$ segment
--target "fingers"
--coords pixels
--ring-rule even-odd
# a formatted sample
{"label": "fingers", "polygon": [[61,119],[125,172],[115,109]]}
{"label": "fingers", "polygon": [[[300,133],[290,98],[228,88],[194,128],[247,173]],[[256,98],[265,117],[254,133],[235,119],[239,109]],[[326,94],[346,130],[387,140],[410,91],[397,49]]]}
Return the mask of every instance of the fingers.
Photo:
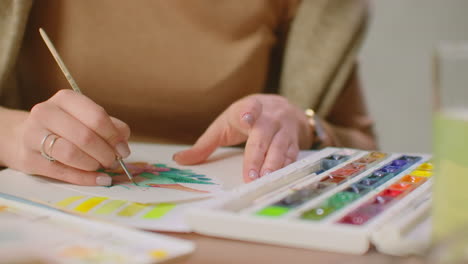
{"label": "fingers", "polygon": [[130,156],[130,150],[127,143],[130,136],[130,129],[128,125],[122,121],[116,118],[112,117],[111,118],[112,122],[117,130],[119,131],[120,135],[122,135],[123,139],[123,141],[118,143],[115,147],[120,157],[124,158],[128,157],[129,154]]}
{"label": "fingers", "polygon": [[123,137],[124,141],[128,141],[129,138],[131,133],[129,126],[121,120],[114,117],[110,117],[112,122],[116,128]]}
{"label": "fingers", "polygon": [[253,126],[258,117],[261,115],[262,107],[261,103],[254,98],[250,98],[248,97],[234,104],[230,107],[214,121],[197,141],[192,148],[175,154],[173,158],[176,162],[182,165],[190,165],[200,163],[204,161],[220,146],[224,146],[235,145],[244,142],[247,138],[249,131]]}
{"label": "fingers", "polygon": [[46,175],[47,177],[79,185],[92,186],[98,185],[101,186],[110,186],[112,183],[112,178],[108,175],[104,173],[92,171],[86,171],[77,169],[66,165],[59,162],[49,162],[39,155],[36,155],[31,162],[37,164],[38,164],[35,174],[42,175]]}
{"label": "fingers", "polygon": [[296,145],[298,144],[290,144],[288,149],[286,153],[286,157],[284,163],[284,167],[296,161],[299,153],[299,147]]}
{"label": "fingers", "polygon": [[262,137],[257,139],[253,138],[248,138],[253,140],[264,141],[262,142],[248,144],[248,146],[258,146],[267,145],[267,149],[265,152],[262,147],[254,148],[250,149],[246,148],[244,156],[244,180],[247,182],[257,179],[288,165],[295,161],[299,152],[299,148],[296,140],[290,136],[287,130],[281,129],[271,137],[273,138],[268,145],[269,138]]}
{"label": "fingers", "polygon": [[206,160],[211,153],[220,145],[220,139],[218,135],[222,133],[223,127],[223,121],[217,120],[211,124],[207,130],[204,133],[191,148],[174,154],[173,160],[182,165],[189,165],[198,164]]}
{"label": "fingers", "polygon": [[[77,146],[84,152],[98,161],[102,165],[105,167],[111,167],[115,159],[115,150],[100,137],[96,133],[74,117],[58,108],[55,104],[47,104],[43,103],[35,106],[31,111],[31,115],[47,130],[67,140]],[[30,144],[37,144],[37,140],[36,143],[32,142]]]}
{"label": "fingers", "polygon": [[234,104],[226,111],[228,123],[228,125],[245,135],[248,135],[249,131],[254,125],[256,120],[261,116],[262,112],[262,105],[259,100],[254,97],[247,97]]}
{"label": "fingers", "polygon": [[[127,142],[130,134],[130,130],[126,124],[119,120],[108,116],[104,109],[86,97],[70,90],[62,90],[47,101],[33,107],[30,115],[33,122],[37,122],[48,131],[61,137],[57,145],[64,151],[59,158],[65,164],[81,169],[87,169],[95,167],[95,162],[90,162],[90,157],[94,159],[104,167],[113,167],[115,164],[115,155],[117,154],[122,157],[127,157],[130,153],[129,147]],[[31,144],[37,145],[36,138]]]}
{"label": "fingers", "polygon": [[291,143],[290,133],[284,129],[282,129],[275,134],[267,152],[264,162],[260,171],[260,177],[264,176],[285,166],[289,164],[296,159],[297,154],[299,150],[296,144]]}
{"label": "fingers", "polygon": [[266,155],[274,136],[277,132],[279,128],[275,124],[277,123],[270,123],[265,119],[260,118],[260,119],[256,121],[255,125],[252,129],[247,140],[245,148],[244,159],[243,173],[244,179],[247,182],[257,179],[261,175],[260,172],[263,163],[264,163]]}
{"label": "fingers", "polygon": [[244,156],[243,175],[245,181],[249,182],[285,166],[295,161],[299,152],[299,140],[303,134],[304,120],[302,111],[295,106],[290,104],[284,97],[271,95],[254,95],[245,98],[231,105],[224,113],[220,115],[190,149],[174,154],[174,160],[180,164],[186,165],[195,164],[205,161],[212,152],[218,147],[238,144],[246,141]]}
{"label": "fingers", "polygon": [[102,108],[86,97],[78,93],[64,90],[59,92],[46,102],[35,105],[27,117],[23,120],[19,130],[19,148],[17,152],[17,160],[12,167],[28,173],[41,175],[80,185],[110,185],[112,181],[110,176],[96,171],[99,167],[113,168],[117,167],[116,154],[125,157],[129,155],[128,140],[130,133],[130,129],[124,122],[109,116]]}
{"label": "fingers", "polygon": [[295,161],[299,151],[299,132],[302,125],[302,112],[298,111],[297,107],[292,105],[283,97],[266,95],[262,95],[258,97],[262,105],[262,112],[257,118],[253,126],[250,131],[245,149],[244,159],[243,176],[245,181],[249,182],[272,172],[290,164]]}
{"label": "fingers", "polygon": [[[61,90],[49,100],[52,102],[64,111],[75,118],[85,126],[93,131],[111,146],[115,148],[120,156],[125,158],[130,154],[130,150],[124,136],[116,127],[115,124],[103,108],[84,95],[75,92],[71,90]],[[92,138],[91,141],[95,141]]]}
{"label": "fingers", "polygon": [[87,171],[94,171],[100,168],[99,162],[84,152],[69,141],[61,137],[56,137],[55,140],[52,138],[44,143],[46,147],[47,145],[46,153],[58,161],[66,165],[79,169]]}

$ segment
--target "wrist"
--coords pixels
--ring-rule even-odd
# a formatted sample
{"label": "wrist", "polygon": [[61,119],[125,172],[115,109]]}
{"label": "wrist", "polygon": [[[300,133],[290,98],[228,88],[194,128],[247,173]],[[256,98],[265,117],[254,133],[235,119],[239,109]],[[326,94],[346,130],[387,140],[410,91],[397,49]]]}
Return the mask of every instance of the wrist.
{"label": "wrist", "polygon": [[0,106],[0,121],[7,125],[5,125],[0,128],[0,146],[2,150],[0,152],[0,167],[10,167],[16,158],[18,149],[20,147],[17,139],[20,134],[19,127],[24,121],[27,118],[28,112],[24,111],[4,108]]}

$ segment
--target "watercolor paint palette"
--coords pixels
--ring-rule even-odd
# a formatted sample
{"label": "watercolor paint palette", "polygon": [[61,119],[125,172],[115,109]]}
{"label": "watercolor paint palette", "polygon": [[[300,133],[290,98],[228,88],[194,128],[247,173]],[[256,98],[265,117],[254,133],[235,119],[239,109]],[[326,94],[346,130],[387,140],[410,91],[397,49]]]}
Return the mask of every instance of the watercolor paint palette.
{"label": "watercolor paint palette", "polygon": [[429,155],[373,152],[354,149],[326,148],[250,184],[236,189],[213,201],[206,207],[189,211],[187,221],[195,231],[203,234],[290,246],[358,254],[364,254],[373,244],[380,252],[397,255],[416,253],[427,244],[429,239],[414,238],[407,236],[415,226],[427,219],[430,205],[433,166]]}

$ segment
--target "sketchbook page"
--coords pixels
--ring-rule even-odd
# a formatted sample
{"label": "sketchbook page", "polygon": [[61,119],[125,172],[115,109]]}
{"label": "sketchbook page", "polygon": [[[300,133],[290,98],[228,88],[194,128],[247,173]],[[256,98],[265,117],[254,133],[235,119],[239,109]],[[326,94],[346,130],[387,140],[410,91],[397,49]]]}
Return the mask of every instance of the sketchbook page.
{"label": "sketchbook page", "polygon": [[80,186],[59,182],[53,182],[57,186],[93,196],[103,196],[115,199],[144,203],[181,202],[211,197],[235,186],[242,184],[242,150],[238,148],[225,148],[219,149],[203,164],[188,166],[179,165],[172,160],[172,156],[177,152],[188,148],[188,146],[145,144],[131,144],[132,154],[125,162],[135,178],[137,185],[131,184],[122,169],[105,171],[113,177],[113,185],[109,187],[93,186]]}
{"label": "sketchbook page", "polygon": [[159,263],[191,253],[194,249],[194,244],[191,242],[166,236],[129,229],[107,223],[93,221],[30,205],[0,198],[0,246],[0,263],[15,263],[19,261],[37,260],[43,263]]}
{"label": "sketchbook page", "polygon": [[[206,201],[198,201],[179,203],[168,202],[143,204],[121,199],[115,199],[101,195],[90,195],[67,188],[60,187],[56,184],[51,184],[50,180],[42,177],[32,176],[10,169],[0,171],[0,193],[8,194],[28,200],[44,203],[68,212],[94,218],[102,219],[142,229],[176,232],[190,232],[191,228],[184,222],[184,214],[188,209],[202,206]],[[238,149],[222,148],[210,157],[209,164],[216,171],[229,171],[231,174],[221,173],[216,173],[217,180],[223,183],[224,190],[231,190],[244,184],[241,177],[231,177],[233,172],[241,176],[242,150]],[[164,148],[164,146],[156,145],[132,144],[134,153],[132,155],[133,160],[144,160],[148,158],[153,148],[158,147]],[[300,160],[313,152],[312,151],[302,151],[299,156]],[[172,150],[179,150],[185,147],[176,145]],[[224,167],[222,159],[231,159]]]}

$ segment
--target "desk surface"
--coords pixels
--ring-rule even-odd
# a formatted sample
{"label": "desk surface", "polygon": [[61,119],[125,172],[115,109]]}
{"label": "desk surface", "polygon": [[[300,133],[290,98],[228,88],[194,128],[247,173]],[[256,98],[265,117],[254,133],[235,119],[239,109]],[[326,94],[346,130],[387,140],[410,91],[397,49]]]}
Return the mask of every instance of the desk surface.
{"label": "desk surface", "polygon": [[171,263],[180,264],[206,264],[215,263],[219,264],[228,263],[240,263],[244,264],[255,263],[276,263],[299,264],[304,263],[351,264],[421,264],[422,260],[411,258],[398,258],[384,255],[372,250],[364,255],[353,255],[334,253],[322,251],[299,249],[240,241],[217,238],[193,234],[162,233],[164,234],[193,241],[196,245],[195,251],[189,256]]}

